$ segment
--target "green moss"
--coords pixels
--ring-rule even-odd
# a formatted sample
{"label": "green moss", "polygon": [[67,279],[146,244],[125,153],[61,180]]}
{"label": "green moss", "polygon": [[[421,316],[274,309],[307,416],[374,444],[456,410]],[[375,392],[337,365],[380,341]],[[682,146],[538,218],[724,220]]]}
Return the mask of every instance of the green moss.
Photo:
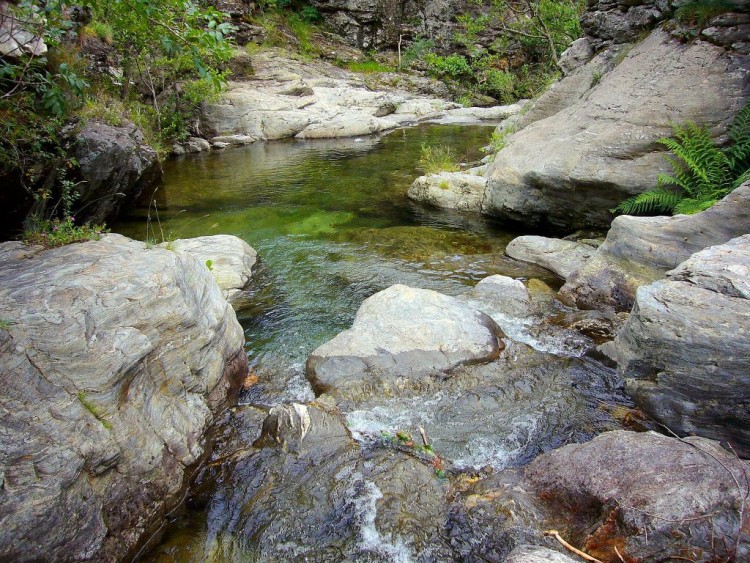
{"label": "green moss", "polygon": [[88,399],[84,391],[80,391],[77,395],[77,397],[80,402],[106,429],[111,430],[112,426],[105,418],[105,413],[102,413],[101,410]]}

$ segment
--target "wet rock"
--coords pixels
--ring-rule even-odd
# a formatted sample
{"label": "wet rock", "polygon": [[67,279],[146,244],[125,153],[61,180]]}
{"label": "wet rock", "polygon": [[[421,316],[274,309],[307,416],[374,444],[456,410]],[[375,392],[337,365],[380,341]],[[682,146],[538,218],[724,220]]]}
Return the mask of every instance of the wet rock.
{"label": "wet rock", "polygon": [[440,173],[421,176],[414,181],[406,194],[410,199],[438,207],[461,211],[480,212],[486,184],[484,176],[460,172],[440,172]]}
{"label": "wet rock", "polygon": [[[214,553],[229,557],[269,560],[308,558],[315,560],[380,560],[384,559],[449,560],[452,555],[441,536],[445,510],[446,486],[429,466],[415,458],[394,450],[381,447],[363,451],[354,441],[339,417],[319,407],[292,404],[272,410],[265,422],[263,436],[256,444],[261,448],[227,468],[226,478],[220,483],[207,508],[211,521],[205,540]],[[298,423],[304,423],[306,431],[302,434]],[[282,446],[293,443],[295,448]]]}
{"label": "wet rock", "polygon": [[750,231],[750,182],[744,184],[708,210],[694,215],[681,215],[670,217],[642,217],[622,216],[615,218],[605,241],[583,267],[568,279],[559,294],[564,301],[586,309],[613,309],[619,311],[629,311],[633,304],[637,288],[663,277],[668,270],[675,267],[691,255],[709,246],[720,244]]}
{"label": "wet rock", "polygon": [[527,235],[516,238],[507,245],[505,253],[518,260],[534,263],[551,270],[565,280],[573,273],[581,268],[591,257],[594,253],[595,249],[588,245],[566,240]]}
{"label": "wet rock", "polygon": [[[607,71],[617,60],[607,63],[598,56],[562,80],[548,95],[553,97],[566,90],[572,91],[563,100],[551,104],[541,98],[524,118],[528,125],[508,137],[508,142],[487,170],[488,186],[482,210],[488,214],[523,223],[565,229],[608,225],[612,219],[609,210],[628,197],[654,187],[657,173],[671,171],[656,140],[671,133],[670,123],[692,121],[703,123],[719,135],[745,101],[744,86],[747,76],[743,63],[728,56],[724,49],[702,42],[684,44],[657,30],[629,51],[625,51],[623,60]],[[701,83],[700,89],[687,88],[688,84]],[[544,112],[540,120],[537,109]]]}
{"label": "wet rock", "polygon": [[695,434],[729,442],[743,458],[750,455],[750,399],[745,391],[750,388],[750,341],[747,336],[750,318],[750,236],[745,235],[718,246],[710,247],[694,255],[670,272],[665,280],[639,288],[631,316],[615,342],[619,369],[626,379],[627,389],[642,410],[680,435]]}
{"label": "wet rock", "polygon": [[161,244],[160,247],[180,252],[185,252],[203,264],[210,270],[218,285],[225,297],[236,310],[240,310],[249,305],[247,289],[258,259],[257,252],[243,240],[230,235],[215,235],[186,239],[179,239]]}
{"label": "wet rock", "polygon": [[352,397],[373,392],[394,393],[399,389],[419,384],[420,380],[444,373],[462,364],[490,361],[498,356],[503,347],[500,330],[492,319],[453,298],[430,290],[416,289],[401,285],[395,285],[366,299],[359,308],[352,327],[316,349],[308,358],[306,372],[317,394],[328,393],[341,397]]}
{"label": "wet rock", "polygon": [[72,136],[72,153],[78,163],[82,182],[77,186],[81,197],[77,204],[81,210],[79,217],[100,223],[116,217],[120,210],[135,200],[160,177],[161,173],[156,152],[153,148],[146,144],[142,134],[133,123],[125,121],[122,126],[117,127],[97,122],[90,122]]}
{"label": "wet rock", "polygon": [[662,436],[653,432],[641,433],[616,431],[605,433],[584,444],[569,445],[540,456],[525,469],[525,479],[548,512],[544,525],[563,531],[567,541],[602,561],[620,561],[615,548],[625,560],[654,561],[683,557],[701,561],[728,558],[741,561],[750,556],[750,537],[740,529],[740,512],[743,498],[748,494],[748,466],[716,443],[703,438],[691,437],[684,440]]}
{"label": "wet rock", "polygon": [[21,243],[0,244],[0,318],[10,321],[0,332],[0,410],[4,431],[0,437],[0,474],[4,475],[0,503],[0,553],[4,559],[104,560],[127,559],[161,523],[164,515],[180,502],[186,483],[186,470],[204,457],[206,433],[215,416],[236,394],[247,367],[242,329],[205,265],[182,253],[150,248],[118,235],[107,235],[104,239],[47,250],[21,248]]}
{"label": "wet rock", "polygon": [[531,298],[527,289],[521,281],[503,275],[493,275],[480,280],[475,287],[458,298],[460,300],[492,317],[499,325],[502,321],[502,316],[511,317],[526,317],[531,313],[532,307]]}
{"label": "wet rock", "polygon": [[191,137],[181,145],[186,153],[197,153],[211,150],[211,144],[206,140],[201,138],[195,137]]}

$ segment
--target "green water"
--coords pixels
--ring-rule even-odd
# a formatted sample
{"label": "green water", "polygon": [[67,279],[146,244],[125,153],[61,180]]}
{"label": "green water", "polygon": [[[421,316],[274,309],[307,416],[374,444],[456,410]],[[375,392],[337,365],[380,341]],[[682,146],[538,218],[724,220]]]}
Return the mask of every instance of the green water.
{"label": "green water", "polygon": [[482,158],[479,148],[488,142],[493,127],[432,125],[400,130],[380,138],[259,143],[239,149],[188,156],[166,162],[162,182],[154,195],[155,207],[136,209],[112,230],[136,238],[172,239],[223,233],[241,237],[257,250],[262,261],[254,283],[255,306],[241,315],[250,360],[265,385],[259,386],[252,401],[265,403],[310,398],[301,371],[307,355],[316,347],[349,326],[362,299],[397,282],[436,290],[456,295],[486,275],[501,273],[515,277],[544,276],[544,271],[506,259],[501,252],[515,235],[479,216],[449,213],[410,202],[405,194],[412,181],[420,174],[419,161],[422,144],[448,144],[466,163]]}

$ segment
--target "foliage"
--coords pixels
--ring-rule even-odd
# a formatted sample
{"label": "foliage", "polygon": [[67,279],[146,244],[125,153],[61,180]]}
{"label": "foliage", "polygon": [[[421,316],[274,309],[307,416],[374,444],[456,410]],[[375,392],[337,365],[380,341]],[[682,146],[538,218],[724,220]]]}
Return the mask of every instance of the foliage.
{"label": "foliage", "polygon": [[456,80],[474,75],[472,69],[465,57],[460,55],[455,55],[441,56],[434,53],[428,53],[425,57],[425,61],[432,72],[439,77],[447,77]]}
{"label": "foliage", "polygon": [[417,61],[422,59],[435,48],[435,42],[430,39],[420,38],[403,50],[402,57],[402,65],[407,66],[408,67]]}
{"label": "foliage", "polygon": [[42,245],[46,248],[52,248],[78,242],[93,240],[99,240],[102,234],[108,232],[102,225],[74,225],[75,217],[69,216],[63,219],[55,218],[51,220],[45,219],[30,221],[31,225],[25,230],[23,238],[25,243]]}
{"label": "foliage", "polygon": [[421,156],[419,161],[420,167],[424,170],[425,174],[433,174],[441,172],[452,172],[460,170],[457,159],[453,151],[450,147],[442,145],[429,145],[423,144],[421,148]]}
{"label": "foliage", "polygon": [[492,134],[488,145],[482,148],[482,151],[487,154],[496,154],[502,150],[507,144],[507,137],[516,131],[516,127],[509,127],[500,131],[495,130]]}
{"label": "foliage", "polygon": [[357,62],[353,61],[346,64],[346,67],[351,71],[361,73],[372,73],[391,72],[395,69],[391,67],[374,60],[366,60]]}
{"label": "foliage", "polygon": [[708,129],[690,122],[674,127],[674,138],[660,138],[659,142],[669,148],[676,158],[666,157],[672,166],[673,174],[659,174],[656,188],[625,200],[612,211],[633,214],[650,214],[664,212],[691,214],[705,210],[750,178],[750,103],[736,115],[728,131],[729,143],[723,147],[717,146]]}
{"label": "foliage", "polygon": [[693,25],[701,29],[714,17],[718,15],[733,10],[733,5],[726,0],[693,0],[677,8],[675,14],[675,18],[680,22],[684,24]]}
{"label": "foliage", "polygon": [[79,32],[79,36],[84,36],[89,35],[97,38],[108,44],[113,43],[114,33],[112,27],[106,23],[98,21],[93,21],[87,25]]}

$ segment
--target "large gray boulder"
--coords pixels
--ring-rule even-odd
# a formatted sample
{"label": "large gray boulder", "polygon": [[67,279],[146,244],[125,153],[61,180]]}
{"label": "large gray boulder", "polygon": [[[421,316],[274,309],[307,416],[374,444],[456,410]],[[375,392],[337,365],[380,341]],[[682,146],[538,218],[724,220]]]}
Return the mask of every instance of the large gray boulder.
{"label": "large gray boulder", "polygon": [[632,314],[615,341],[619,369],[626,380],[626,388],[642,410],[680,435],[693,434],[729,441],[742,457],[750,456],[750,341],[750,235],[745,235],[718,246],[708,248],[694,255],[670,272],[667,279],[639,288]]}
{"label": "large gray boulder", "polygon": [[161,176],[161,172],[156,151],[145,143],[142,132],[131,122],[124,122],[122,126],[115,126],[93,121],[85,125],[71,136],[71,152],[79,166],[81,181],[77,188],[81,197],[75,204],[81,211],[78,216],[98,223],[115,218],[121,209],[134,201]]}
{"label": "large gray boulder", "polygon": [[180,501],[187,482],[187,470],[200,462],[205,453],[206,433],[216,414],[234,397],[247,370],[243,331],[206,266],[184,253],[152,248],[118,235],[107,235],[103,240],[70,245],[50,250],[10,242],[0,246],[0,349],[0,415],[3,431],[0,435],[0,558],[7,560],[108,561],[130,559]]}
{"label": "large gray boulder", "polygon": [[[549,225],[566,229],[608,225],[612,218],[609,210],[628,197],[654,187],[658,173],[670,171],[656,140],[671,133],[670,123],[692,121],[704,124],[719,134],[744,103],[747,74],[742,58],[731,57],[723,48],[699,41],[685,44],[657,29],[646,39],[628,51],[622,51],[623,60],[606,73],[608,67],[596,58],[561,81],[553,91],[565,90],[565,82],[574,81],[588,90],[570,105],[546,118],[535,121],[508,138],[508,142],[487,169],[488,186],[482,209],[487,214],[535,225]],[[589,72],[588,84],[583,84],[581,76]]]}
{"label": "large gray boulder", "polygon": [[163,243],[158,246],[172,250],[187,253],[209,268],[225,297],[236,310],[248,304],[247,291],[258,257],[257,252],[248,244],[240,238],[229,235],[214,235],[185,239],[179,239]]}
{"label": "large gray boulder", "polygon": [[515,259],[537,264],[550,270],[559,276],[565,279],[578,270],[589,260],[596,250],[589,245],[572,241],[531,235],[514,238],[506,247],[505,253]]}
{"label": "large gray boulder", "polygon": [[559,293],[564,301],[584,309],[613,309],[619,311],[629,311],[633,304],[638,287],[663,278],[666,272],[704,248],[726,242],[731,239],[750,232],[750,182],[744,184],[706,211],[693,215],[681,215],[670,217],[644,217],[620,216],[615,219],[605,241],[584,266],[569,278]]}
{"label": "large gray boulder", "polygon": [[498,357],[504,346],[499,338],[502,334],[496,323],[486,315],[453,298],[431,290],[417,289],[401,285],[395,285],[366,299],[359,308],[352,327],[314,350],[307,360],[307,376],[317,394],[327,392],[335,396],[356,397],[370,389],[380,389],[384,394],[409,385],[418,385],[419,381],[445,372],[463,364],[486,362]]}

